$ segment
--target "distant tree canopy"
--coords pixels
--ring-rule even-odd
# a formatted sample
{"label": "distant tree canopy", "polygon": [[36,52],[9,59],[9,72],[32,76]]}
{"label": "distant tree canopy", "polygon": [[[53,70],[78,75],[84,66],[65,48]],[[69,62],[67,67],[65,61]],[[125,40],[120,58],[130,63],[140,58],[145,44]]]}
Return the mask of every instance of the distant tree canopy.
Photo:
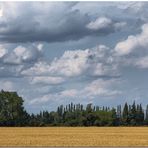
{"label": "distant tree canopy", "polygon": [[24,108],[23,105],[23,99],[15,92],[2,91],[4,90],[0,91],[0,126],[137,126],[148,125],[148,106],[147,104],[146,109],[145,113],[144,111],[141,104],[137,104],[136,105],[135,100],[132,105],[128,105],[126,102],[124,106],[122,111],[121,106],[122,105],[118,105],[117,108],[102,107],[98,106],[93,106],[91,103],[84,107],[82,104],[75,104],[71,103],[65,106],[61,105],[59,107],[58,106],[56,111],[42,111],[41,110],[39,114],[28,114]]}

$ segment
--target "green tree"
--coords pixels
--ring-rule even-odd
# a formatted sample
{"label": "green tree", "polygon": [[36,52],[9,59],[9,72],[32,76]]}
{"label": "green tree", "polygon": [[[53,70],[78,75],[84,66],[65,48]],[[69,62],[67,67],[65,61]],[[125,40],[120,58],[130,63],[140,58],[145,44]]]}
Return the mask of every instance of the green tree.
{"label": "green tree", "polygon": [[122,119],[123,125],[128,125],[128,124],[129,120],[128,122],[129,118],[129,110],[127,102],[126,102],[123,108]]}
{"label": "green tree", "polygon": [[15,92],[11,92],[5,91],[2,90],[0,93],[0,102],[1,106],[0,111],[0,124],[4,126],[23,126],[25,125],[27,120],[28,120],[29,116],[25,110],[24,111],[23,102],[24,102],[22,98]]}
{"label": "green tree", "polygon": [[129,113],[130,121],[130,125],[134,126],[134,125],[138,124],[136,122],[137,111],[135,101],[134,101],[132,105],[130,115]]}

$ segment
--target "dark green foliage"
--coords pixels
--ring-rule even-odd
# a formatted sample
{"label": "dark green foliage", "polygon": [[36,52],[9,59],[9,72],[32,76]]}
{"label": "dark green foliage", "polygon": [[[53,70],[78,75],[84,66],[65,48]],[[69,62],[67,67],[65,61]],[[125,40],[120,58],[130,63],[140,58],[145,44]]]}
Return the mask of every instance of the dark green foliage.
{"label": "dark green foliage", "polygon": [[82,104],[75,104],[71,103],[65,106],[61,105],[58,107],[56,111],[52,111],[50,112],[46,111],[42,111],[41,110],[39,114],[28,114],[25,110],[23,106],[23,99],[15,92],[11,92],[3,91],[4,90],[0,91],[0,126],[133,126],[148,125],[148,106],[147,104],[146,110],[146,114],[144,114],[144,111],[141,104],[137,104],[136,105],[135,100],[132,105],[125,104],[122,111],[121,106],[122,105],[117,105],[117,109],[113,108],[111,109],[108,107],[93,106],[92,104],[88,104],[87,106],[83,106]]}
{"label": "dark green foliage", "polygon": [[23,99],[21,97],[20,98],[16,92],[6,92],[2,90],[0,93],[0,126],[25,126],[27,123],[28,125],[29,117],[28,113],[24,110],[23,103]]}
{"label": "dark green foliage", "polygon": [[129,123],[129,109],[127,104],[126,102],[123,109],[122,118],[122,122],[124,125],[128,125]]}

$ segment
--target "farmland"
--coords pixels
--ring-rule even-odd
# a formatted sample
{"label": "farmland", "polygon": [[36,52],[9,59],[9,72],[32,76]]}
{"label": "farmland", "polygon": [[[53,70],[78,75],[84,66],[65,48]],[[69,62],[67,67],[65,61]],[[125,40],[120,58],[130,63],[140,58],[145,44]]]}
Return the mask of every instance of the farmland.
{"label": "farmland", "polygon": [[33,127],[35,128],[29,127],[21,127],[23,128],[17,127],[2,127],[4,128],[0,128],[0,146],[148,146],[148,127]]}

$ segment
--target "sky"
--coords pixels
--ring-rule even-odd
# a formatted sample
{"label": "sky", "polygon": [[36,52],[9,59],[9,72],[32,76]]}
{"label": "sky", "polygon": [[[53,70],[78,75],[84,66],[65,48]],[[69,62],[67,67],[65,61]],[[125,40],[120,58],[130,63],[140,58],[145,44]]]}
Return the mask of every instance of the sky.
{"label": "sky", "polygon": [[80,103],[85,105],[89,103],[102,106],[116,106],[127,102],[131,103],[135,100],[137,103],[141,103],[145,106],[148,102],[148,41],[148,2],[0,2],[0,89],[7,91],[17,91],[20,96],[24,99],[24,105],[27,111],[31,113],[36,113],[42,110],[55,110],[59,104]]}

